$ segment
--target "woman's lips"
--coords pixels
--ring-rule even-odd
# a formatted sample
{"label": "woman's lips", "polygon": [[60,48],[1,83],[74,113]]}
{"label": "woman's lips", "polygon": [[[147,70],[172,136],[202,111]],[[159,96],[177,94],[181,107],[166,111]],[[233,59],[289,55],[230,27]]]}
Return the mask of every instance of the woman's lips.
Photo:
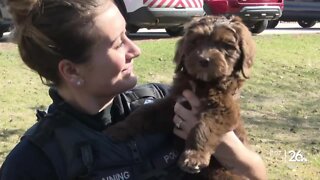
{"label": "woman's lips", "polygon": [[121,71],[126,74],[131,74],[132,72],[133,66],[131,65],[129,66],[123,70]]}

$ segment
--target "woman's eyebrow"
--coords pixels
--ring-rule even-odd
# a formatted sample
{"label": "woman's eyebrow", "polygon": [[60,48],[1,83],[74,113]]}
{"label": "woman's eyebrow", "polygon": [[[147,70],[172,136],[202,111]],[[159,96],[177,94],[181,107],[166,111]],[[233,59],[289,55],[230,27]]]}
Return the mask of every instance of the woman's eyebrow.
{"label": "woman's eyebrow", "polygon": [[116,38],[110,41],[112,42],[110,44],[112,45],[113,44],[123,35],[124,31],[123,31],[117,36],[116,37]]}

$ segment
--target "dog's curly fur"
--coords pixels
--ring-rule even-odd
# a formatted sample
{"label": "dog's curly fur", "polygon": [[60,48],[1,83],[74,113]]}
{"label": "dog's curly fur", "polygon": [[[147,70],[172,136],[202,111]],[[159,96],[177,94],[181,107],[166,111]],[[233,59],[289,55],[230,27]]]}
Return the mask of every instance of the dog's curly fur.
{"label": "dog's curly fur", "polygon": [[176,65],[175,75],[171,91],[169,96],[154,103],[140,108],[133,112],[126,120],[115,125],[107,129],[106,133],[112,136],[116,139],[124,139],[143,131],[172,131],[174,125],[172,120],[174,116],[174,104],[181,96],[183,90],[190,89],[198,96],[201,102],[201,109],[198,115],[200,120],[198,125],[192,129],[185,143],[185,148],[178,162],[181,169],[190,173],[198,173],[202,169],[201,174],[205,175],[209,179],[227,177],[227,173],[219,173],[220,171],[212,170],[213,164],[211,156],[219,143],[219,138],[228,131],[233,130],[244,144],[247,144],[246,134],[240,116],[240,110],[238,100],[235,96],[241,87],[243,83],[249,76],[255,53],[255,45],[248,29],[242,22],[240,18],[233,16],[229,18],[218,16],[206,16],[201,18],[192,20],[186,27],[184,36],[178,41],[174,61]]}

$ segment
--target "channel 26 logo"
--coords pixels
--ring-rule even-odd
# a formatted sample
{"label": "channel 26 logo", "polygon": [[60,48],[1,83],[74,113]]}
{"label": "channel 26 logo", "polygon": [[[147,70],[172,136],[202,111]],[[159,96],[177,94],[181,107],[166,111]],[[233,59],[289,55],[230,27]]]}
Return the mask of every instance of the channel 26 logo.
{"label": "channel 26 logo", "polygon": [[292,162],[306,162],[308,161],[306,157],[305,157],[301,151],[302,150],[292,150],[288,151],[284,150],[271,150],[269,155],[270,155],[271,158],[276,158],[274,159],[280,160]]}
{"label": "channel 26 logo", "polygon": [[288,153],[289,157],[290,155],[289,162],[306,162],[307,160],[303,155],[301,152],[301,150],[296,151],[292,150],[288,151]]}

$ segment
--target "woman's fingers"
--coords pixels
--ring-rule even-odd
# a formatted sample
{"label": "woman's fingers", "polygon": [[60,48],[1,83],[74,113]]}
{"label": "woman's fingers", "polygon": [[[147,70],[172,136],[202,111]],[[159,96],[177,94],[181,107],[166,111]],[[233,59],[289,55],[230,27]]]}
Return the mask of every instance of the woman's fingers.
{"label": "woman's fingers", "polygon": [[196,119],[196,115],[193,111],[186,108],[182,105],[180,103],[176,103],[174,107],[174,111],[176,115],[177,115],[185,121],[190,122],[194,121],[198,121],[197,117]]}
{"label": "woman's fingers", "polygon": [[177,115],[175,115],[173,119],[173,121],[175,125],[174,132],[173,130],[174,134],[175,134],[179,137],[183,139],[187,139],[187,134],[188,136],[189,132],[192,128],[191,126],[190,128],[190,123],[189,123]]}
{"label": "woman's fingers", "polygon": [[183,139],[186,139],[189,133],[196,125],[199,122],[197,117],[196,116],[192,111],[185,108],[179,103],[176,103],[175,107],[175,111],[176,113],[173,119],[173,121],[175,125],[175,127],[173,131],[176,135]]}
{"label": "woman's fingers", "polygon": [[183,127],[185,123],[183,123],[184,121],[182,118],[177,115],[175,115],[173,119],[174,124],[175,126],[175,128],[179,129],[183,129]]}
{"label": "woman's fingers", "polygon": [[185,98],[189,103],[191,107],[191,109],[194,114],[198,114],[200,109],[200,103],[201,105],[199,98],[190,90],[184,90],[183,93],[182,93]]}
{"label": "woman's fingers", "polygon": [[[181,138],[186,139],[189,133],[198,123],[198,116],[200,107],[200,103],[199,99],[195,96],[193,92],[189,90],[185,90],[184,92],[183,90],[183,98],[182,98],[175,104],[174,109],[175,115],[173,121],[175,125],[174,132],[175,134]],[[185,107],[181,104],[182,99],[187,100],[191,107],[191,110]]]}
{"label": "woman's fingers", "polygon": [[173,132],[174,134],[182,139],[186,140],[188,135],[188,133],[182,129],[174,128]]}

